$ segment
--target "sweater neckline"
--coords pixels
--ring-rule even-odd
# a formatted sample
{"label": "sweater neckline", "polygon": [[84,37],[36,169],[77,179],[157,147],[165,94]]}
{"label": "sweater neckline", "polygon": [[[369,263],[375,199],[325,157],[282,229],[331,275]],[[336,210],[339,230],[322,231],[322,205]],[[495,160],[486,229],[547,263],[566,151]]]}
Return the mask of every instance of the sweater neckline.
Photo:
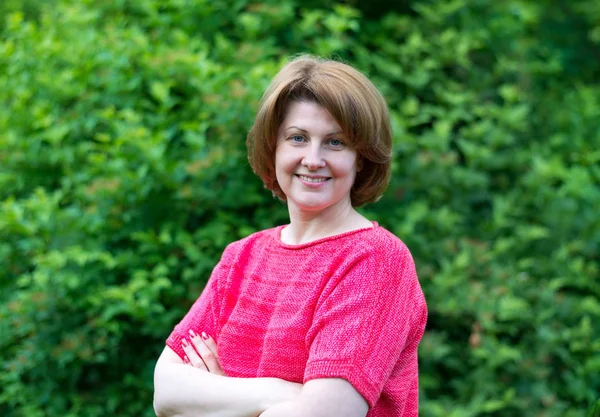
{"label": "sweater neckline", "polygon": [[284,243],[281,239],[281,232],[284,227],[288,226],[288,224],[282,225],[276,227],[272,236],[276,243],[281,247],[287,249],[294,249],[292,250],[303,249],[312,246],[327,242],[336,240],[350,236],[355,234],[373,230],[375,230],[380,227],[377,221],[372,221],[373,226],[361,228],[338,234],[311,241],[296,245],[292,244],[288,244]]}

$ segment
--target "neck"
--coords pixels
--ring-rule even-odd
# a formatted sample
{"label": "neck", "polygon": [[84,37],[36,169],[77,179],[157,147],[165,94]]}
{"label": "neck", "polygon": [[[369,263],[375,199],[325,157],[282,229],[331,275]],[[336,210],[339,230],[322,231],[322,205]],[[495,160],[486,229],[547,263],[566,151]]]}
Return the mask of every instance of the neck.
{"label": "neck", "polygon": [[313,241],[338,234],[362,228],[371,227],[372,223],[355,210],[348,201],[347,203],[334,206],[322,211],[303,211],[292,205],[288,205],[290,217],[290,224],[282,230],[281,239],[288,244],[301,244]]}

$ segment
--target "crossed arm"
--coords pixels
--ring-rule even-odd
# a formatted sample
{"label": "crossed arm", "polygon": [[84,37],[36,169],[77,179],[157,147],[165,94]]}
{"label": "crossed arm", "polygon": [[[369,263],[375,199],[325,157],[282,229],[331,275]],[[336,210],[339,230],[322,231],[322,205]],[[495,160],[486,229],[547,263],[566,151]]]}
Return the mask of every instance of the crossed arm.
{"label": "crossed arm", "polygon": [[281,416],[296,417],[315,417],[341,415],[351,417],[364,417],[368,410],[368,404],[347,380],[337,378],[315,379],[303,385],[276,378],[237,378],[225,376],[219,362],[216,343],[209,337],[204,340],[194,333],[183,349],[186,353],[186,363],[167,346],[156,364],[154,380],[155,385],[154,404],[155,411],[158,417],[277,417]]}

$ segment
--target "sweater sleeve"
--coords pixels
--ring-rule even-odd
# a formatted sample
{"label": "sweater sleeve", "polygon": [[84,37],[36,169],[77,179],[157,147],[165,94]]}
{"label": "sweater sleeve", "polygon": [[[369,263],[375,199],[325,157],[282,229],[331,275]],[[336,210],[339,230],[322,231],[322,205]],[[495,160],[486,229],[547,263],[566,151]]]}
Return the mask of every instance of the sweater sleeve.
{"label": "sweater sleeve", "polygon": [[190,339],[189,330],[192,329],[197,333],[205,332],[217,340],[217,334],[219,329],[220,301],[222,299],[220,289],[223,285],[229,273],[231,263],[230,259],[229,246],[223,254],[222,258],[213,270],[204,290],[181,321],[177,324],[166,341],[166,344],[183,359],[185,354],[181,345],[182,339],[185,338]]}
{"label": "sweater sleeve", "polygon": [[[384,386],[392,373],[411,376],[402,384],[413,384],[417,377],[416,361],[407,358],[414,357],[425,326],[427,312],[424,297],[417,279],[414,263],[408,249],[403,245],[397,250],[374,249],[371,253],[360,255],[339,279],[325,289],[317,306],[311,327],[307,335],[307,343],[309,347],[309,357],[305,370],[304,381],[320,378],[342,378],[348,380],[372,408],[381,394]],[[401,369],[404,362],[407,369]]]}

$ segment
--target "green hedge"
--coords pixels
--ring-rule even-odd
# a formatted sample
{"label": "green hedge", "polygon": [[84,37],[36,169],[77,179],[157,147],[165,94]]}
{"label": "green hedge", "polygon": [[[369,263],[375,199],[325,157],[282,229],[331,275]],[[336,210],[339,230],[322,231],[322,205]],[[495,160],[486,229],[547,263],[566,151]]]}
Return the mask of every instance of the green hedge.
{"label": "green hedge", "polygon": [[379,2],[226,1],[191,0],[57,0],[53,2],[5,0],[0,6],[0,256],[0,414],[9,417],[66,416],[152,416],[152,372],[166,336],[196,298],[226,244],[252,232],[288,221],[286,209],[267,192],[246,163],[244,141],[262,91],[287,56],[305,51],[346,60],[371,76],[390,103],[396,142],[392,183],[383,200],[362,210],[403,239],[413,252],[430,310],[429,326],[421,346],[421,415],[429,417],[513,416],[582,417],[600,392],[600,8],[598,1],[462,0]]}

